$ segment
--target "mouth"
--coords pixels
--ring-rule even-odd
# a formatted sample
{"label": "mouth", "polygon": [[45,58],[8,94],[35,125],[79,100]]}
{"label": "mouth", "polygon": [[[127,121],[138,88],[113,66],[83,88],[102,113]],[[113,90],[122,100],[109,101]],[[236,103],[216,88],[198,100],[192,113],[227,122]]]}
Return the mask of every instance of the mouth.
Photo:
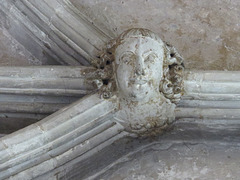
{"label": "mouth", "polygon": [[144,79],[132,79],[134,78],[130,79],[130,81],[132,84],[136,84],[141,85],[146,84],[148,81]]}

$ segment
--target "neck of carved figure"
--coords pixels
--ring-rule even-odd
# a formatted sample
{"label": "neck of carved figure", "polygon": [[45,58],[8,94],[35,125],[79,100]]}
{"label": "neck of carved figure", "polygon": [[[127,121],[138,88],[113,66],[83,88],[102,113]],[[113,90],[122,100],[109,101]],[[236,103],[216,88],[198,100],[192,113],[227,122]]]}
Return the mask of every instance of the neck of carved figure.
{"label": "neck of carved figure", "polygon": [[137,101],[139,102],[128,100],[123,98],[119,98],[119,110],[116,114],[116,115],[115,119],[121,123],[123,125],[124,125],[127,131],[136,133],[140,135],[150,134],[159,133],[159,131],[162,131],[164,127],[172,122],[175,118],[174,109],[175,111],[175,104],[173,104],[167,99],[159,93],[153,98],[149,99],[149,101]]}

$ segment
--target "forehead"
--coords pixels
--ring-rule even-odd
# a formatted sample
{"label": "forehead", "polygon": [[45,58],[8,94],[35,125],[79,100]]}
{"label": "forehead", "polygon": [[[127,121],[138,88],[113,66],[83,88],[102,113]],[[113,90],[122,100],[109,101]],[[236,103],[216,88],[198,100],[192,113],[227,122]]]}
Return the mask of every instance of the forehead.
{"label": "forehead", "polygon": [[120,45],[119,44],[115,50],[115,55],[118,56],[125,52],[126,51],[130,51],[134,52],[137,50],[142,52],[147,51],[153,51],[157,53],[157,52],[162,53],[163,49],[163,42],[159,40],[159,41],[153,39],[148,37],[131,37],[123,40]]}

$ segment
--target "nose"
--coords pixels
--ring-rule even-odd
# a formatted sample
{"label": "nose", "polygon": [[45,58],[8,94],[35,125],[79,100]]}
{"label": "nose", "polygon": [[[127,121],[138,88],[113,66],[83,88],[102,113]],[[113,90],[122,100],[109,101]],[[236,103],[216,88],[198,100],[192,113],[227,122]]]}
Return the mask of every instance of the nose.
{"label": "nose", "polygon": [[136,62],[135,67],[136,65],[135,71],[136,75],[145,75],[145,73],[144,60],[141,56],[137,56],[136,58]]}

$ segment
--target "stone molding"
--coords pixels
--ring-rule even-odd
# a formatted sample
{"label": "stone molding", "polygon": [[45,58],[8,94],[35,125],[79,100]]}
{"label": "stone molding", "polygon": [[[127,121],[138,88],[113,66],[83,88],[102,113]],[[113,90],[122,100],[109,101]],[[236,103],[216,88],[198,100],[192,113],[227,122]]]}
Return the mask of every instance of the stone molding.
{"label": "stone molding", "polygon": [[53,0],[49,1],[45,0],[41,1],[28,1],[30,0],[15,1],[11,0],[7,1],[2,0],[1,3],[0,10],[6,17],[5,22],[2,24],[15,39],[39,59],[48,61],[52,61],[52,64],[73,65],[86,65],[95,64],[99,60],[99,56],[102,52],[102,48],[111,38],[105,33],[95,26],[95,25],[67,0]]}
{"label": "stone molding", "polygon": [[30,66],[28,67],[0,67],[0,121],[1,123],[0,132],[8,134],[35,122],[43,118],[76,101],[82,97],[95,91],[98,89],[97,85],[98,79],[101,75],[96,68],[83,66],[74,67],[68,66]]}
{"label": "stone molding", "polygon": [[[45,119],[14,133],[0,139],[1,157],[1,180],[15,174],[11,179],[18,179],[24,177],[28,177],[25,179],[32,179],[35,173],[36,177],[48,177],[53,176],[60,169],[67,168],[68,164],[63,162],[68,162],[72,164],[85,158],[85,156],[77,156],[78,153],[81,153],[78,148],[74,148],[74,140],[69,142],[77,153],[69,158],[71,159],[64,159],[63,157],[72,151],[71,150],[62,155],[61,158],[57,158],[56,154],[47,157],[48,160],[41,164],[39,160],[33,168],[26,168],[33,165],[30,159],[40,155],[36,152],[40,152],[42,147],[52,146],[56,148],[50,153],[61,151],[54,151],[55,150],[63,148],[58,142],[63,142],[65,137],[70,137],[76,132],[80,132],[79,130],[91,125],[94,121],[88,123],[81,118],[75,118],[74,113],[78,112],[78,106],[85,107],[85,109],[92,107],[95,108],[91,104],[87,105],[86,101],[96,104],[100,103],[102,106],[110,108],[109,110],[114,113],[112,102],[101,99],[99,99],[100,95],[89,95],[93,101],[89,101],[86,97],[76,103],[57,112]],[[176,119],[191,119],[199,122],[206,120],[210,123],[215,120],[239,120],[239,105],[240,95],[239,72],[209,71],[185,71],[184,82],[185,93],[178,105],[176,109]],[[108,145],[117,139],[118,139],[128,134],[121,130],[124,128],[118,124],[116,124],[112,126],[115,130],[111,133],[123,132],[118,135],[111,135],[113,139],[111,138],[102,145],[97,146],[92,149],[88,146],[89,157],[95,152]],[[109,117],[109,118],[101,122],[99,128],[102,127],[111,122],[111,112]],[[49,171],[42,171],[44,174],[39,173],[38,169],[44,168],[42,167],[50,167]],[[69,124],[80,122],[78,123],[85,121],[82,126],[72,126]],[[60,130],[63,126],[60,122],[65,121],[64,127],[70,127],[67,131]],[[54,136],[55,139],[49,139],[48,136],[52,136],[55,130],[59,137]],[[50,170],[52,168],[56,168],[59,164],[65,164],[52,171]],[[66,117],[64,114],[68,114],[67,111],[71,111],[71,116]],[[101,135],[97,137],[105,141],[102,137],[109,137]],[[86,141],[79,141],[80,145],[85,146],[83,142]],[[16,168],[14,168],[12,163],[16,164]],[[102,117],[101,115],[97,114],[96,117]],[[76,161],[71,161],[74,157]],[[77,128],[74,130],[70,128]],[[93,132],[92,137],[95,136]],[[84,137],[84,134],[80,137]],[[12,168],[6,168],[11,166]]]}
{"label": "stone molding", "polygon": [[13,179],[33,179],[41,176],[51,171],[64,165],[78,157],[85,158],[89,157],[93,153],[98,151],[120,138],[121,138],[128,134],[124,132],[124,128],[119,124],[111,120],[115,107],[112,102],[101,99],[97,94],[93,94],[86,97],[65,108],[64,108],[39,122],[29,126],[8,136],[1,138],[0,143],[0,179],[4,179],[8,178]]}
{"label": "stone molding", "polygon": [[[99,150],[107,146],[116,140],[128,134],[120,124],[112,120],[113,114],[116,110],[114,105],[115,98],[107,100],[101,99],[99,94],[90,95],[42,120],[21,130],[4,137],[0,139],[1,145],[1,179],[12,176],[11,179],[18,179],[24,177],[28,179],[44,177],[51,177],[61,169],[65,169],[70,165],[82,160],[90,156]],[[186,71],[184,77],[184,83],[185,93],[178,105],[176,109],[176,119],[190,119],[194,120],[205,119],[209,121],[218,119],[227,120],[235,120],[239,119],[239,88],[239,72],[199,71]],[[65,148],[66,138],[70,137],[69,146]],[[94,111],[95,106],[101,107],[102,111]],[[82,156],[82,147],[86,147],[86,153]],[[75,136],[83,139],[78,141],[71,137]],[[96,134],[100,129],[104,130],[100,134]],[[107,107],[109,113],[104,113]],[[88,141],[82,137],[89,137]],[[90,116],[93,121],[88,121]],[[93,143],[95,146],[88,146]],[[90,136],[86,136],[89,131]],[[44,166],[49,168],[44,170]],[[81,112],[78,110],[81,106]],[[35,158],[40,160],[34,161]],[[87,131],[83,131],[86,127]],[[47,149],[51,147],[51,151]]]}
{"label": "stone molding", "polygon": [[239,81],[240,71],[206,71],[194,70],[185,72],[184,77],[184,85],[185,93],[178,105],[176,112],[176,116],[178,119],[183,118],[208,119],[223,119],[228,120],[235,119],[239,119],[240,111],[240,79]]}
{"label": "stone molding", "polygon": [[[0,89],[1,95],[0,102],[2,123],[10,120],[8,119],[13,117],[16,125],[23,121],[31,123],[38,121],[77,100],[83,96],[96,90],[97,87],[94,80],[89,84],[90,88],[82,94],[84,86],[81,83],[85,81],[87,77],[94,79],[98,76],[106,77],[104,72],[90,73],[95,72],[96,68],[61,66],[35,67],[0,67],[0,84],[4,84],[7,85],[8,91],[6,91],[6,86],[1,85]],[[184,87],[185,91],[180,102],[177,103],[176,112],[176,119],[185,118],[228,119],[238,119],[240,110],[239,102],[240,98],[240,87],[238,78],[240,74],[235,71],[193,71],[185,70],[184,75]],[[62,90],[57,91],[51,84],[47,83],[50,77],[55,78],[58,83],[62,84],[61,76],[68,81],[68,86],[64,86]],[[45,93],[38,94],[43,87],[38,83],[40,80],[47,90]],[[26,85],[24,87],[28,89],[28,93],[20,85],[22,84]],[[81,72],[84,68],[88,73],[84,75]],[[97,80],[100,88],[102,83],[101,79]],[[40,75],[40,76],[33,75],[34,73]],[[60,87],[56,83],[55,86]],[[76,92],[75,94],[71,92]]]}

